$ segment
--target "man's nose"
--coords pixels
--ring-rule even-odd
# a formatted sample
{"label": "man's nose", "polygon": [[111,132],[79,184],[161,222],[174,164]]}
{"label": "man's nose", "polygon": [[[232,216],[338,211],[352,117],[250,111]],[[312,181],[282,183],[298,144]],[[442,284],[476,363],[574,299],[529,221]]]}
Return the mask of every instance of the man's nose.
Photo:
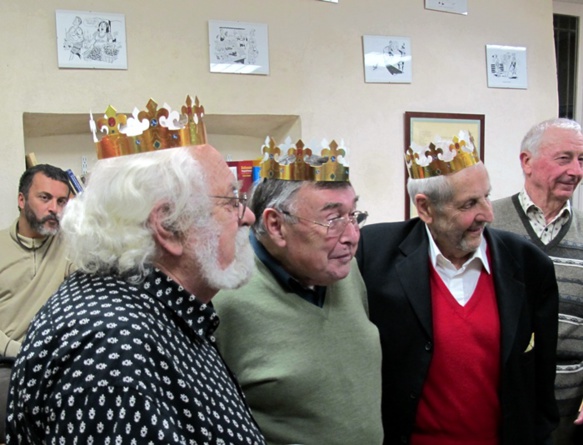
{"label": "man's nose", "polygon": [[355,244],[358,243],[360,235],[360,230],[357,224],[355,224],[349,221],[344,230],[340,236],[340,242],[346,243],[347,242]]}
{"label": "man's nose", "polygon": [[480,203],[480,211],[477,218],[480,222],[490,223],[494,220],[494,215],[491,203],[489,199],[485,199],[484,201]]}
{"label": "man's nose", "polygon": [[580,178],[583,176],[583,163],[579,158],[575,158],[569,165],[569,167],[567,171],[568,174],[572,176],[576,176]]}
{"label": "man's nose", "polygon": [[253,225],[256,219],[254,213],[248,208],[250,207],[246,207],[243,216],[243,218],[241,218],[240,225],[245,226],[249,226]]}
{"label": "man's nose", "polygon": [[59,211],[60,206],[59,205],[58,201],[55,197],[55,199],[51,199],[48,203],[48,208],[49,212],[54,213],[52,214],[57,214]]}

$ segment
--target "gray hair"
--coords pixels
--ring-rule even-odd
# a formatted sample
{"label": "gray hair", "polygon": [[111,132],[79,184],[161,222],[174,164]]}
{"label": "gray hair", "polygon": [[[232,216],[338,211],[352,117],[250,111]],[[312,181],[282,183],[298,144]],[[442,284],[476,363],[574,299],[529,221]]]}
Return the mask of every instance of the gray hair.
{"label": "gray hair", "polygon": [[447,176],[436,176],[434,177],[415,179],[409,178],[407,184],[407,190],[413,205],[415,204],[414,199],[417,194],[425,194],[431,202],[439,209],[445,204],[451,201],[454,196],[454,191]]}
{"label": "gray hair", "polygon": [[140,282],[149,274],[158,254],[157,248],[149,222],[150,213],[160,203],[164,212],[162,226],[171,231],[181,238],[185,238],[194,225],[203,230],[210,224],[210,212],[211,206],[203,169],[187,148],[178,148],[125,156],[98,161],[90,176],[87,188],[66,206],[61,223],[61,228],[68,246],[70,260],[82,271],[94,274],[108,273],[124,277],[133,282]]}
{"label": "gray hair", "polygon": [[579,123],[573,120],[564,118],[555,118],[553,119],[546,120],[533,126],[524,137],[521,144],[521,152],[528,152],[536,157],[539,153],[540,148],[543,136],[546,130],[552,128],[556,128],[581,132],[581,127]]}
{"label": "gray hair", "polygon": [[[265,209],[272,208],[280,212],[285,211],[294,213],[297,205],[296,196],[299,190],[303,187],[312,187],[317,190],[330,189],[341,189],[352,187],[350,182],[320,182],[298,181],[274,179],[263,179],[255,185],[249,203],[249,207],[256,216],[256,220],[252,230],[258,238],[265,236],[267,232],[263,220],[262,215]],[[285,215],[283,216],[292,222],[296,222],[298,220],[291,216]]]}

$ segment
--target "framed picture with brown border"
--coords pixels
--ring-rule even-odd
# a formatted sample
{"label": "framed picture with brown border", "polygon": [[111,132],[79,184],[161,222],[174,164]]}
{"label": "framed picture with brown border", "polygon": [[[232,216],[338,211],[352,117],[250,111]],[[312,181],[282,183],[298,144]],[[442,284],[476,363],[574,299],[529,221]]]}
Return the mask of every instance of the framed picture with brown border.
{"label": "framed picture with brown border", "polygon": [[[467,131],[473,139],[474,145],[478,148],[481,160],[484,162],[484,145],[485,123],[485,115],[479,114],[443,113],[431,112],[405,112],[404,119],[404,152],[414,143],[418,146],[424,147],[437,140],[453,139],[461,131]],[[408,172],[405,165],[405,220],[417,216],[415,207],[411,202],[407,189]]]}

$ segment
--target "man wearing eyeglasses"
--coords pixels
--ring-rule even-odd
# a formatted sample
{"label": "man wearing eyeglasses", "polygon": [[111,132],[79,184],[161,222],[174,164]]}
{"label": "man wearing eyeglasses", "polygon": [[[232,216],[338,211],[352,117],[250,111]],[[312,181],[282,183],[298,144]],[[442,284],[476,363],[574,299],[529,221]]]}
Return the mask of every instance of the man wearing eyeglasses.
{"label": "man wearing eyeglasses", "polygon": [[309,180],[263,179],[255,188],[249,205],[257,217],[250,237],[255,253],[256,273],[248,284],[236,291],[221,291],[213,301],[221,318],[221,325],[217,332],[219,348],[229,366],[236,374],[257,421],[269,444],[338,445],[378,445],[382,443],[382,428],[380,414],[381,383],[380,379],[381,359],[378,331],[368,320],[365,287],[353,257],[367,213],[357,210],[358,197],[349,181],[322,182]]}
{"label": "man wearing eyeglasses", "polygon": [[210,302],[220,288],[236,288],[248,280],[253,270],[253,254],[248,243],[248,230],[256,218],[245,206],[245,198],[237,193],[237,182],[220,154],[209,145],[158,150],[100,160],[92,170],[87,188],[67,206],[60,226],[70,247],[69,254],[79,270],[70,276],[34,318],[12,372],[7,419],[7,444],[92,443],[265,445],[237,382],[216,350],[214,332],[220,320]]}

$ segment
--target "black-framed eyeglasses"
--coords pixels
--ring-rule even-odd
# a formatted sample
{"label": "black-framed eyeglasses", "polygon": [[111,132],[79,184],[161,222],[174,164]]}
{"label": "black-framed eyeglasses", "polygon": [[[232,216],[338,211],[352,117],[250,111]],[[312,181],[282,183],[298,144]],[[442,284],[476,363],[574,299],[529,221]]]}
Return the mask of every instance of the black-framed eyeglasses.
{"label": "black-framed eyeglasses", "polygon": [[283,210],[280,212],[291,217],[306,221],[327,228],[327,235],[331,237],[341,236],[350,222],[355,228],[359,229],[365,225],[368,214],[366,211],[355,211],[345,216],[331,219],[324,223],[299,216]]}
{"label": "black-framed eyeglasses", "polygon": [[244,217],[245,212],[247,207],[247,199],[248,201],[247,194],[243,193],[239,196],[226,196],[208,195],[212,198],[223,199],[228,200],[230,204],[235,208],[237,208],[238,216],[238,220],[241,221]]}

